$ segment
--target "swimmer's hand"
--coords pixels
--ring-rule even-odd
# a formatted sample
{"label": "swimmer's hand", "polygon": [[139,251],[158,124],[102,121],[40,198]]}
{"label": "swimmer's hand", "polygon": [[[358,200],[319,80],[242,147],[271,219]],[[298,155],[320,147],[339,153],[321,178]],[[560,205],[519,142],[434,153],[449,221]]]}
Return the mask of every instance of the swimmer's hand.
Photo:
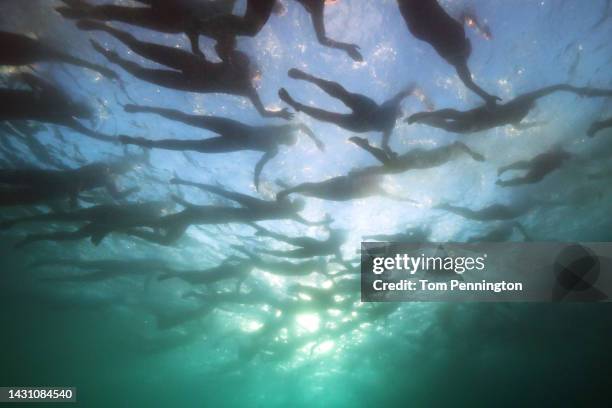
{"label": "swimmer's hand", "polygon": [[282,110],[275,112],[274,116],[287,120],[291,120],[293,117],[295,115],[286,108],[283,108]]}
{"label": "swimmer's hand", "polygon": [[364,59],[361,53],[359,52],[360,48],[358,45],[354,44],[345,44],[344,49],[347,53],[354,61],[359,62],[363,62]]}

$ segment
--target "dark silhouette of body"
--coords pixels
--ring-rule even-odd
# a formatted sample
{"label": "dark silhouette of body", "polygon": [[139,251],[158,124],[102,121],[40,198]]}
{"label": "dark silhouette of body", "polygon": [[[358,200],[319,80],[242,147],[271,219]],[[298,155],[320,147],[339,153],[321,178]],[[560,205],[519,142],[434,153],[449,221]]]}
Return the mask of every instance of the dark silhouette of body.
{"label": "dark silhouette of body", "polygon": [[18,76],[32,90],[0,88],[0,121],[7,121],[30,120],[64,126],[68,127],[78,132],[95,139],[105,141],[115,141],[112,137],[100,133],[89,129],[80,123],[77,119],[93,119],[93,112],[88,106],[73,101],[60,90],[42,79],[31,74],[23,73]]}
{"label": "dark silhouette of body", "polygon": [[338,83],[318,78],[294,68],[289,71],[290,77],[307,81],[316,85],[329,95],[340,100],[350,109],[352,113],[343,113],[331,112],[318,108],[309,106],[295,101],[283,87],[279,92],[279,97],[297,111],[302,112],[318,120],[335,124],[347,130],[361,133],[373,131],[383,132],[382,147],[387,149],[396,121],[401,115],[401,104],[403,100],[414,92],[415,86],[410,86],[390,99],[380,104],[366,96],[349,92]]}
{"label": "dark silhouette of body", "polygon": [[479,210],[473,210],[468,208],[455,206],[448,204],[441,204],[434,207],[434,208],[444,210],[455,214],[465,218],[477,221],[495,221],[512,220],[525,214],[533,207],[529,205],[512,205],[494,204]]}
{"label": "dark silhouette of body", "polygon": [[296,277],[307,276],[315,272],[326,273],[327,269],[327,262],[322,258],[309,260],[297,263],[286,261],[272,261],[264,259],[241,247],[236,247],[234,248],[248,256],[252,265],[256,268],[275,275],[289,277]]}
{"label": "dark silhouette of body", "polygon": [[251,224],[256,230],[256,235],[261,236],[269,237],[289,244],[298,247],[297,249],[285,251],[281,250],[276,250],[260,249],[259,252],[270,255],[287,258],[310,258],[322,256],[334,255],[338,261],[342,261],[341,247],[346,240],[346,231],[328,228],[329,234],[327,239],[323,241],[308,237],[291,237],[270,231],[255,224]]}
{"label": "dark silhouette of body", "polygon": [[118,75],[109,69],[76,57],[43,44],[38,40],[33,39],[23,35],[4,31],[0,31],[0,66],[21,66],[34,64],[40,62],[60,62],[87,68],[97,72],[106,77],[112,79],[117,79]]}
{"label": "dark silhouette of body", "polygon": [[483,106],[467,111],[460,111],[453,109],[446,109],[430,112],[421,112],[412,115],[405,120],[409,123],[420,123],[457,133],[473,133],[507,125],[511,125],[520,129],[530,125],[520,123],[535,106],[537,99],[559,91],[569,92],[584,97],[612,97],[612,90],[606,90],[593,88],[577,87],[565,84],[558,84],[535,91],[523,94],[504,104],[493,106]]}
{"label": "dark silhouette of body", "polygon": [[154,140],[124,136],[120,136],[120,141],[125,144],[131,144],[149,148],[157,148],[182,151],[189,150],[205,153],[222,153],[246,150],[260,151],[265,153],[255,167],[254,178],[254,185],[259,188],[260,175],[265,165],[276,156],[280,145],[293,145],[298,141],[293,132],[301,131],[310,137],[320,150],[324,150],[324,145],[308,127],[302,124],[271,125],[261,126],[250,126],[237,121],[221,117],[190,115],[174,110],[169,109],[132,105],[126,105],[124,109],[128,112],[155,113],[169,119],[179,121],[186,124],[215,132],[220,136],[206,139],[194,140],[178,140],[174,139]]}
{"label": "dark silhouette of body", "polygon": [[310,182],[302,183],[294,187],[284,189],[277,194],[277,199],[283,199],[289,195],[295,193],[311,197],[315,197],[320,199],[334,201],[347,201],[375,196],[381,196],[400,201],[414,202],[413,200],[396,195],[385,190],[381,185],[383,178],[380,171],[373,171],[369,168],[364,170],[359,170],[352,172],[345,176],[334,177],[321,182]]}
{"label": "dark silhouette of body", "polygon": [[90,238],[94,245],[99,245],[106,236],[112,232],[124,230],[154,221],[162,215],[166,203],[146,203],[142,204],[100,205],[68,212],[59,212],[32,216],[8,221],[2,224],[2,228],[25,222],[54,222],[87,223],[77,231],[60,231],[56,232],[30,235],[16,245],[21,247],[34,242],[43,241],[72,241]]}
{"label": "dark silhouette of body", "polygon": [[105,188],[114,199],[121,199],[138,190],[135,188],[119,192],[114,180],[115,176],[125,173],[131,168],[131,163],[119,163],[113,164],[95,163],[75,169],[65,170],[21,169],[17,170],[0,170],[0,206],[30,205],[42,203],[53,200],[69,199],[73,207],[77,205],[77,200],[80,193],[98,188]]}
{"label": "dark silhouette of body", "polygon": [[222,61],[217,63],[210,62],[202,55],[198,55],[176,48],[137,40],[133,35],[95,21],[82,21],[77,24],[81,29],[106,31],[131,49],[135,53],[169,68],[167,69],[155,69],[145,68],[138,64],[120,57],[116,52],[107,50],[92,39],[92,44],[96,50],[112,62],[117,64],[132,75],[140,79],[166,88],[189,92],[204,93],[224,93],[248,98],[262,116],[290,119],[291,115],[287,110],[273,111],[266,110],[256,90],[253,82],[257,74],[252,63],[247,55],[234,49],[235,45],[232,39],[216,45],[217,52]]}
{"label": "dark silhouette of body", "polygon": [[238,16],[231,13],[235,1],[211,2],[207,1],[199,2],[193,2],[187,6],[178,2],[169,0],[155,1],[140,1],[149,7],[129,7],[113,5],[104,5],[92,6],[81,0],[63,0],[71,7],[62,7],[56,8],[64,17],[75,19],[91,19],[105,21],[116,21],[145,28],[164,33],[185,33],[190,41],[193,53],[202,55],[199,45],[199,36],[203,35],[218,40],[238,36],[255,36],[266,23],[276,7],[276,0],[247,0],[247,8],[244,16]]}
{"label": "dark silhouette of body", "polygon": [[275,220],[290,219],[308,225],[320,225],[326,222],[311,222],[302,218],[298,213],[303,209],[304,203],[297,200],[293,201],[287,200],[266,201],[242,194],[228,191],[216,186],[190,182],[174,178],[171,183],[193,186],[236,202],[241,207],[215,206],[209,205],[205,206],[192,204],[173,195],[174,201],[186,208],[182,211],[161,217],[151,222],[141,225],[156,230],[152,231],[140,229],[130,229],[123,232],[162,245],[170,245],[180,238],[191,225],[206,225],[234,223],[245,223],[266,220]]}
{"label": "dark silhouette of body", "polygon": [[561,149],[553,149],[555,150],[540,154],[529,160],[518,161],[498,169],[498,177],[507,171],[514,170],[525,170],[527,173],[523,176],[508,180],[498,180],[495,184],[505,187],[509,187],[527,184],[533,184],[539,182],[549,174],[560,168],[566,161],[572,158],[571,154]]}
{"label": "dark silhouette of body", "polygon": [[56,276],[43,278],[40,280],[51,282],[63,283],[100,282],[119,277],[139,275],[152,275],[156,272],[166,272],[170,269],[165,262],[158,259],[104,260],[96,260],[90,261],[75,259],[53,259],[36,262],[29,265],[29,268],[48,267],[61,267],[74,268],[88,272],[84,273]]}
{"label": "dark silhouette of body", "polygon": [[370,153],[384,165],[380,167],[371,167],[367,170],[372,173],[389,174],[396,174],[417,169],[426,169],[440,166],[447,163],[459,155],[469,155],[473,160],[480,161],[484,161],[484,157],[480,154],[475,152],[462,142],[455,142],[449,145],[430,149],[415,148],[399,156],[394,153],[389,153],[381,149],[371,146],[366,139],[352,136],[349,140]]}
{"label": "dark silhouette of body", "polygon": [[240,288],[241,284],[248,276],[253,267],[250,263],[245,262],[245,259],[232,256],[228,258],[218,265],[207,269],[186,271],[174,271],[160,275],[157,280],[161,281],[176,278],[195,285],[210,285],[222,281],[233,279],[237,279],[238,283],[238,288]]}
{"label": "dark silhouette of body", "polygon": [[593,137],[600,131],[604,129],[611,128],[612,126],[612,118],[611,118],[600,121],[597,121],[592,124],[588,130],[587,133],[589,137]]}
{"label": "dark silhouette of body", "polygon": [[398,0],[400,11],[412,35],[421,40],[430,44],[442,58],[455,68],[459,77],[468,88],[486,101],[488,105],[493,105],[499,98],[487,93],[474,82],[467,63],[472,50],[470,41],[466,37],[463,25],[446,13],[436,0]]}

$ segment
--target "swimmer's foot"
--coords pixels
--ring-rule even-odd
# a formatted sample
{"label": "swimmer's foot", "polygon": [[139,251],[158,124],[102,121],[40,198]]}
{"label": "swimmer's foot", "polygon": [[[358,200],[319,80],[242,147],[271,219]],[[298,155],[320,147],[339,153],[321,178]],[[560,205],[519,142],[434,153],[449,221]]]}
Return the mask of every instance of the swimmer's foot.
{"label": "swimmer's foot", "polygon": [[456,145],[472,158],[474,160],[480,162],[484,162],[485,160],[485,156],[469,148],[468,146],[461,142],[456,142]]}
{"label": "swimmer's foot", "polygon": [[360,147],[370,146],[369,145],[369,143],[367,139],[355,136],[352,137],[348,139],[348,140]]}
{"label": "swimmer's foot", "polygon": [[296,68],[293,68],[288,71],[288,76],[291,78],[296,79],[307,80],[312,77],[308,74]]}
{"label": "swimmer's foot", "polygon": [[278,92],[279,98],[286,103],[291,106],[297,111],[299,111],[299,105],[289,94],[285,88],[281,88]]}

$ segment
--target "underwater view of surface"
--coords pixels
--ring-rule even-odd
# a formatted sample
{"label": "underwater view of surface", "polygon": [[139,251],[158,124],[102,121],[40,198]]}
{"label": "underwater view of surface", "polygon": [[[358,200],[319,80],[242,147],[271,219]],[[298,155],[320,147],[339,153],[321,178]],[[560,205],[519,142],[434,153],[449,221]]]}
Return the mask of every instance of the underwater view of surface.
{"label": "underwater view of surface", "polygon": [[359,259],[361,241],[436,242],[539,241],[612,242],[612,133],[611,126],[612,2],[608,0],[313,0],[148,0],[1,0],[0,15],[0,386],[76,386],[79,405],[87,407],[139,407],[608,406],[612,379],[612,310],[608,303],[369,303],[360,301]]}

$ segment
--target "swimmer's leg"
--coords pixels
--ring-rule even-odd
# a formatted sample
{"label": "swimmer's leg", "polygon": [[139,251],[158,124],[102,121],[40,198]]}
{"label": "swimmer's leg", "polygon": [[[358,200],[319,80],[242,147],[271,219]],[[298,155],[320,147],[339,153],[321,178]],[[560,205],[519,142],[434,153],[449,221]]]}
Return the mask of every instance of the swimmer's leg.
{"label": "swimmer's leg", "polygon": [[352,137],[348,139],[361,148],[367,151],[383,164],[390,164],[391,161],[388,154],[382,149],[377,148],[369,144],[368,140],[364,138],[356,137]]}
{"label": "swimmer's leg", "polygon": [[531,166],[531,162],[527,160],[522,160],[524,161],[518,161],[509,165],[501,167],[498,170],[498,177],[500,176],[507,171],[512,170],[525,170],[530,168]]}
{"label": "swimmer's leg", "polygon": [[54,241],[58,242],[63,241],[74,241],[86,238],[90,235],[85,229],[81,229],[73,232],[59,232],[40,234],[35,234],[29,235],[15,245],[15,248],[21,248],[34,242],[45,241]]}
{"label": "swimmer's leg", "polygon": [[351,114],[344,114],[326,111],[321,109],[308,106],[298,102],[293,99],[283,87],[279,91],[279,98],[299,112],[303,112],[308,115],[318,120],[330,123],[333,123],[341,127],[350,128],[350,122],[353,117]]}
{"label": "swimmer's leg", "polygon": [[189,115],[177,110],[162,108],[143,106],[129,104],[124,107],[126,112],[153,113],[166,118],[177,121],[196,127],[203,128],[227,137],[238,136],[242,137],[247,136],[249,127],[239,122],[226,118],[213,116]]}
{"label": "swimmer's leg", "polygon": [[506,180],[500,180],[496,181],[496,184],[502,187],[511,187],[516,186],[533,183],[529,177],[525,176],[524,177],[520,177],[512,179]]}
{"label": "swimmer's leg", "polygon": [[412,115],[408,117],[405,121],[411,124],[414,123],[422,123],[431,119],[450,120],[461,120],[465,115],[465,113],[454,109],[441,109],[441,110],[429,112],[419,112]]}
{"label": "swimmer's leg", "polygon": [[453,143],[452,147],[453,149],[461,151],[470,156],[473,160],[483,162],[481,161],[485,161],[485,157],[481,154],[476,152],[470,148],[465,144],[462,142],[458,142],[458,141],[454,143]]}
{"label": "swimmer's leg", "polygon": [[93,6],[81,1],[73,1],[70,7],[57,7],[56,10],[64,17],[70,19],[92,19],[104,21],[116,21],[137,26],[162,29],[166,28],[159,20],[159,15],[152,9],[148,7],[129,7],[110,5],[105,5]]}
{"label": "swimmer's leg", "polygon": [[361,111],[378,107],[375,101],[363,95],[352,93],[348,91],[338,83],[332,81],[321,79],[297,69],[294,68],[289,70],[288,74],[291,78],[303,80],[310,82],[316,85],[329,95],[340,100],[351,109],[357,111]]}
{"label": "swimmer's leg", "polygon": [[134,62],[122,58],[115,52],[104,49],[100,44],[92,40],[91,43],[96,50],[103,55],[110,61],[120,66],[132,75],[144,81],[170,88],[182,90],[189,90],[188,88],[189,84],[186,82],[183,74],[176,71],[153,69],[147,69]]}
{"label": "swimmer's leg", "polygon": [[135,38],[132,34],[116,29],[100,22],[89,20],[79,21],[77,25],[81,30],[95,30],[104,31],[121,41],[133,51],[143,57],[158,63],[177,70],[189,70],[194,64],[194,60],[199,58],[188,52],[181,49],[140,41]]}
{"label": "swimmer's leg", "polygon": [[606,120],[594,122],[590,127],[587,133],[589,137],[593,137],[600,131],[604,129],[612,127],[612,118]]}
{"label": "swimmer's leg", "polygon": [[136,145],[147,148],[154,148],[177,151],[197,151],[203,153],[212,153],[225,152],[239,150],[232,142],[227,139],[222,137],[218,137],[201,140],[187,140],[169,139],[153,140],[137,137],[123,136],[123,135],[118,138],[124,144]]}
{"label": "swimmer's leg", "polygon": [[465,218],[477,220],[479,219],[478,212],[467,208],[454,206],[449,204],[441,204],[434,207],[436,209],[444,210],[463,217]]}

